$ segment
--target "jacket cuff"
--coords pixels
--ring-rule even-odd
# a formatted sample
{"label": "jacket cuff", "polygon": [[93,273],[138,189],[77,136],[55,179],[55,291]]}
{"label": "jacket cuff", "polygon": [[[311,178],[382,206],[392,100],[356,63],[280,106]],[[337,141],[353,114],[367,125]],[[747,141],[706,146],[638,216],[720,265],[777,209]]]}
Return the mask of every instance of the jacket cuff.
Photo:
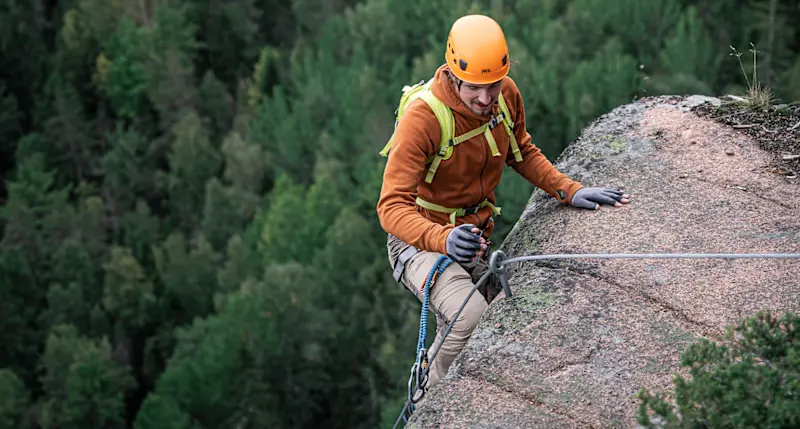
{"label": "jacket cuff", "polygon": [[446,244],[448,235],[455,226],[451,224],[446,224],[441,230],[441,235],[436,242],[438,244],[436,249],[433,249],[437,252],[443,255],[447,255]]}
{"label": "jacket cuff", "polygon": [[559,202],[571,205],[573,197],[577,191],[584,187],[580,182],[571,181],[556,188],[555,195],[556,198]]}

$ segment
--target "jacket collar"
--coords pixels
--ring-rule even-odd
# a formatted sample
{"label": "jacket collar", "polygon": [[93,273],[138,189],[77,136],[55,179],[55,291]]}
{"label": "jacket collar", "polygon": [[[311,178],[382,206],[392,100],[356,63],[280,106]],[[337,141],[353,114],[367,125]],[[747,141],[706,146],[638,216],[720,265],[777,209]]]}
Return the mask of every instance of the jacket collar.
{"label": "jacket collar", "polygon": [[[437,70],[434,75],[434,81],[431,88],[433,95],[446,104],[452,110],[471,120],[478,120],[481,122],[486,122],[492,117],[488,115],[479,116],[472,112],[470,108],[463,102],[457,93],[456,89],[449,79],[450,70],[448,64],[443,64]],[[493,106],[493,112],[497,110],[497,106]]]}

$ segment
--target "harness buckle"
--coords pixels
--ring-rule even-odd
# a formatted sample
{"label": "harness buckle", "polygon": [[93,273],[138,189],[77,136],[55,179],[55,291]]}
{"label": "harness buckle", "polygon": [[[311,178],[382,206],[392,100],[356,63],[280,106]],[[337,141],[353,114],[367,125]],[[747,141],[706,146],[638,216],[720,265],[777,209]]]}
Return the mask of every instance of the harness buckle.
{"label": "harness buckle", "polygon": [[481,207],[479,204],[462,208],[464,215],[466,215],[477,214]]}
{"label": "harness buckle", "polygon": [[452,139],[450,139],[445,147],[445,145],[444,145],[440,147],[438,151],[438,155],[442,157],[446,156],[448,150],[453,147],[455,146],[455,144]]}
{"label": "harness buckle", "polygon": [[492,117],[488,123],[489,130],[495,128],[498,124],[504,120],[504,113],[500,111],[500,114],[496,116],[492,116]]}

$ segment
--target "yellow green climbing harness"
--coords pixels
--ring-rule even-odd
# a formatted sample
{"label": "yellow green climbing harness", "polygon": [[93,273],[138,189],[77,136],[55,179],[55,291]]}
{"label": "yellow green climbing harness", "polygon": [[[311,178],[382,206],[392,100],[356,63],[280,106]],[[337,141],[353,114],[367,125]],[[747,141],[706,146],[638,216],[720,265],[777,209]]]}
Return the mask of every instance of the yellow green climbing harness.
{"label": "yellow green climbing harness", "polygon": [[[501,156],[491,130],[501,123],[510,139],[512,151],[517,162],[522,162],[522,157],[513,130],[513,122],[505,100],[500,93],[499,101],[500,114],[494,117],[488,122],[474,129],[459,136],[455,136],[455,123],[452,111],[446,104],[434,96],[430,88],[433,82],[433,78],[425,82],[424,80],[412,86],[405,86],[396,113],[395,129],[403,114],[412,101],[418,98],[423,100],[429,105],[436,116],[442,130],[438,152],[426,160],[430,165],[425,179],[426,183],[431,183],[441,161],[449,159],[452,155],[455,146],[483,133],[491,150],[493,156]],[[392,145],[394,137],[394,133],[380,153],[383,157],[387,157]]]}
{"label": "yellow green climbing harness", "polygon": [[[442,161],[450,158],[456,145],[482,134],[485,138],[493,156],[501,156],[491,131],[501,123],[510,139],[511,149],[516,161],[521,163],[522,157],[513,130],[513,120],[504,98],[501,93],[498,99],[500,114],[492,117],[490,121],[474,129],[459,136],[455,136],[455,121],[451,109],[434,95],[430,89],[434,79],[430,78],[427,82],[423,80],[413,85],[404,87],[396,113],[395,130],[399,123],[400,119],[411,102],[418,98],[427,103],[435,114],[442,130],[438,152],[426,160],[426,165],[430,164],[425,179],[425,183],[431,183],[436,172]],[[500,215],[500,208],[485,200],[475,206],[463,208],[449,208],[429,202],[417,197],[416,202],[419,206],[432,210],[450,214],[450,222],[455,224],[455,218],[475,213],[481,208],[489,206],[495,216]],[[388,157],[394,138],[394,133],[379,154]]]}
{"label": "yellow green climbing harness", "polygon": [[487,206],[491,208],[494,216],[499,216],[501,213],[501,208],[494,205],[487,199],[474,206],[461,208],[449,208],[426,201],[419,197],[416,197],[416,204],[426,209],[445,213],[450,215],[450,223],[455,224],[455,218],[477,213],[479,209]]}

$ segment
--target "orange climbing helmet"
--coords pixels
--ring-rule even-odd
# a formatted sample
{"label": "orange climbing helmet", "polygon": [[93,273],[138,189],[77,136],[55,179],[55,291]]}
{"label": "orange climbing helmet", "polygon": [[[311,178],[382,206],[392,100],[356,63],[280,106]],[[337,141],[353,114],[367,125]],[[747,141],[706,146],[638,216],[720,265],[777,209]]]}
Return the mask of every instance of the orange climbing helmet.
{"label": "orange climbing helmet", "polygon": [[445,58],[455,76],[464,81],[476,84],[489,84],[500,80],[508,74],[510,64],[506,39],[500,25],[490,17],[483,15],[466,15],[455,21],[449,33]]}

